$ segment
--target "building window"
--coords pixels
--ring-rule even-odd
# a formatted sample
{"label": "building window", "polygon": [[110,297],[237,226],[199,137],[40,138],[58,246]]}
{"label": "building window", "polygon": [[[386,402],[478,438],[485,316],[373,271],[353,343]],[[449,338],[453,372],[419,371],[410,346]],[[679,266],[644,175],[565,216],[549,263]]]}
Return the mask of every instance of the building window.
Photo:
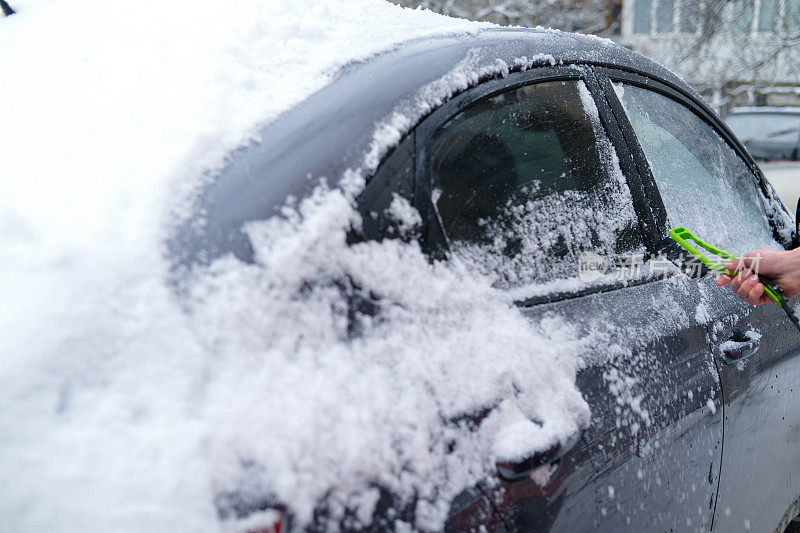
{"label": "building window", "polygon": [[758,32],[774,32],[776,28],[776,24],[779,19],[780,11],[780,7],[779,0],[760,0],[758,26]]}
{"label": "building window", "polygon": [[[755,33],[786,33],[793,35],[800,33],[800,0],[728,0],[723,3],[725,27],[724,33],[747,35]],[[711,3],[697,0],[628,0],[633,6],[631,13],[633,17],[632,29],[634,34],[659,34],[674,33],[695,34],[700,32],[705,9],[716,9]]]}
{"label": "building window", "polygon": [[635,0],[634,7],[634,33],[641,34],[650,34],[651,5],[651,0]]}
{"label": "building window", "polygon": [[704,13],[704,3],[693,1],[688,2],[684,0],[681,7],[680,16],[681,19],[678,31],[684,33],[696,33],[700,32]]}
{"label": "building window", "polygon": [[657,2],[656,15],[656,31],[659,33],[667,33],[673,31],[674,0],[660,0]]}
{"label": "building window", "polygon": [[752,28],[754,7],[752,0],[735,0],[729,4],[731,16],[730,23],[731,33],[738,34],[749,34]]}
{"label": "building window", "polygon": [[800,0],[785,0],[786,18],[785,31],[791,34],[797,34],[800,30]]}

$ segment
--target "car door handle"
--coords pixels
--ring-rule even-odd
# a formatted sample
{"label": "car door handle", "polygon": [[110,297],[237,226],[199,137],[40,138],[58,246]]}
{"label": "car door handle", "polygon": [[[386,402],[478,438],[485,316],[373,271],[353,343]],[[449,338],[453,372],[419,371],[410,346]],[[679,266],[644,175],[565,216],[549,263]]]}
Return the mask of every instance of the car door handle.
{"label": "car door handle", "polygon": [[539,468],[550,467],[545,475],[550,477],[554,472],[553,467],[557,465],[558,461],[572,449],[580,439],[582,432],[578,431],[569,438],[561,442],[557,443],[546,451],[538,452],[531,455],[520,460],[511,460],[497,459],[496,465],[499,476],[506,481],[517,481],[531,477]]}
{"label": "car door handle", "polygon": [[732,364],[746,359],[757,352],[759,347],[758,340],[751,338],[743,339],[737,336],[733,336],[728,340],[723,342],[718,345],[718,353],[721,359],[728,364]]}

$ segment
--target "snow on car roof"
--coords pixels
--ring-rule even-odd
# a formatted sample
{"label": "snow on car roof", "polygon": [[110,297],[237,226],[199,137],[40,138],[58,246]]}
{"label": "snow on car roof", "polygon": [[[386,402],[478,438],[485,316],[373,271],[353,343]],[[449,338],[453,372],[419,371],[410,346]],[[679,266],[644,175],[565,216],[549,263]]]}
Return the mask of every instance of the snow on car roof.
{"label": "snow on car roof", "polygon": [[[308,176],[324,176],[334,184],[350,169],[359,168],[369,174],[400,138],[422,118],[455,94],[490,77],[498,77],[537,66],[584,64],[611,65],[660,77],[690,92],[690,88],[659,65],[607,39],[543,29],[485,27],[474,33],[454,35],[433,35],[406,41],[363,62],[349,64],[338,73],[332,82],[268,124],[257,133],[259,142],[240,150],[217,178],[203,190],[199,208],[191,211],[203,221],[188,220],[172,248],[178,262],[189,263],[208,260],[229,251],[244,259],[251,255],[238,229],[246,222],[275,214],[276,205],[264,199],[302,193],[308,186]],[[268,166],[270,170],[252,179],[253,170]],[[228,208],[233,202],[238,207],[234,210]]]}
{"label": "snow on car roof", "polygon": [[[492,473],[501,428],[517,427],[527,435],[526,447],[540,450],[588,423],[588,407],[573,382],[580,356],[592,341],[556,315],[532,324],[487,280],[455,263],[430,263],[416,245],[392,241],[346,246],[346,230],[356,221],[351,198],[364,176],[353,168],[342,189],[319,186],[312,196],[287,207],[279,217],[249,223],[244,227],[255,251],[252,264],[228,255],[187,273],[174,287],[165,245],[176,219],[185,219],[194,194],[212,181],[233,149],[258,143],[259,129],[333,80],[339,68],[418,37],[469,35],[488,27],[373,0],[245,1],[224,5],[206,0],[156,2],[16,0],[17,15],[0,20],[0,46],[3,50],[0,119],[0,310],[0,471],[15,487],[0,494],[0,508],[9,529],[209,531],[234,518],[221,502],[232,499],[285,503],[302,526],[324,496],[333,513],[347,505],[369,519],[378,484],[403,497],[417,496],[415,528],[439,529],[454,495]],[[348,334],[348,299],[359,297],[356,287],[378,298],[379,317],[357,316],[362,334],[354,340]],[[475,431],[451,421],[486,406],[497,406]],[[442,95],[464,87],[463,71],[440,80]],[[398,129],[370,133],[383,150]]]}

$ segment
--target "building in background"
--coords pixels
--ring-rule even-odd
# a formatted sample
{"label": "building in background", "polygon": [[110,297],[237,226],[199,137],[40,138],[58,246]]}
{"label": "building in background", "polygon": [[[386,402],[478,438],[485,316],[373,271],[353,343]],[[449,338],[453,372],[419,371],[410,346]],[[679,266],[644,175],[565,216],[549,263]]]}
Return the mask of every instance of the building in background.
{"label": "building in background", "polygon": [[706,97],[719,112],[738,105],[800,105],[800,0],[625,0],[622,5],[620,42],[664,64],[681,75]]}
{"label": "building in background", "polygon": [[541,26],[609,37],[652,58],[678,73],[703,94],[717,111],[724,112],[734,106],[747,105],[800,106],[800,0],[439,0],[391,0],[401,5],[411,7],[420,6],[446,15],[492,22],[503,25]]}
{"label": "building in background", "polygon": [[408,7],[416,7],[420,6],[445,15],[476,20],[487,21],[502,25],[518,25],[530,27],[541,26],[575,32],[602,35],[620,34],[620,16],[622,5],[622,0],[394,0],[390,1]]}

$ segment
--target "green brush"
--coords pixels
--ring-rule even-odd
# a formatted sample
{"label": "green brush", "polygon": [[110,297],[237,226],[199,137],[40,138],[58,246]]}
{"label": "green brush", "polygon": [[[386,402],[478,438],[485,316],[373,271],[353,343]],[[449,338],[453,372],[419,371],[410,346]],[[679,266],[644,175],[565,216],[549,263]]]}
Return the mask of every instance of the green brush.
{"label": "green brush", "polygon": [[[734,255],[706,243],[694,235],[691,231],[684,227],[677,227],[669,231],[669,236],[694,257],[709,269],[718,272],[734,277],[739,272],[725,268],[722,264],[721,260],[714,262],[700,252],[690,241],[700,248],[724,260],[737,259]],[[782,295],[780,287],[769,279],[759,274],[759,279],[764,286],[765,292],[777,305],[781,307],[794,325],[800,332],[800,323],[791,308],[786,305],[786,301]]]}
{"label": "green brush", "polygon": [[[723,267],[721,261],[713,262],[688,242],[690,240],[703,249],[725,260],[733,259],[737,259],[737,257],[725,251],[706,243],[697,237],[685,227],[677,227],[669,231],[669,236],[696,258],[709,269],[718,272],[731,276],[735,276],[738,271],[733,271]],[[785,300],[780,292],[780,288],[763,276],[759,275],[759,279],[764,286],[766,294],[781,307],[785,306]]]}

